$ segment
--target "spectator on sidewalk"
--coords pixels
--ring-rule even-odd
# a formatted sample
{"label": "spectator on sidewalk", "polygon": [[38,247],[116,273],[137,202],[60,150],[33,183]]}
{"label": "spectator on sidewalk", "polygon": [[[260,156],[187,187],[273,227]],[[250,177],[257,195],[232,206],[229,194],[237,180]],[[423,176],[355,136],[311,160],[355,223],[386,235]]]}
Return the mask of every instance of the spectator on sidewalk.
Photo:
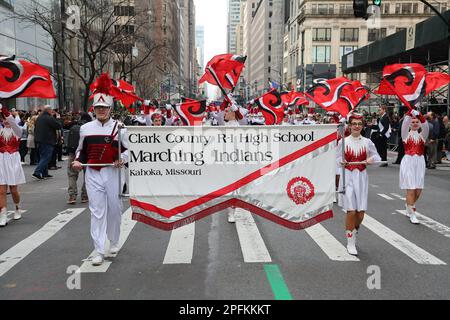
{"label": "spectator on sidewalk", "polygon": [[435,116],[434,112],[429,112],[426,116],[428,123],[430,132],[428,138],[426,145],[427,149],[427,169],[436,169],[437,155],[437,139],[439,135],[439,125]]}
{"label": "spectator on sidewalk", "polygon": [[30,151],[30,165],[32,166],[37,164],[38,162],[38,156],[37,152],[38,152],[35,141],[34,133],[35,129],[35,124],[37,119],[36,115],[30,117],[27,123],[27,129],[28,133],[27,142],[27,147]]}
{"label": "spectator on sidewalk", "polygon": [[450,162],[450,125],[448,116],[446,116],[443,118],[443,122],[445,129],[445,143],[444,141],[445,153],[448,161],[449,160]]}
{"label": "spectator on sidewalk", "polygon": [[33,175],[34,178],[41,180],[53,177],[48,174],[48,165],[51,159],[55,145],[57,144],[57,130],[61,130],[61,124],[52,116],[53,112],[52,108],[48,104],[44,109],[42,113],[38,118],[36,122],[35,129],[35,140],[39,145],[39,150],[40,160],[38,165]]}
{"label": "spectator on sidewalk", "polygon": [[[372,139],[377,149],[377,151],[381,158],[381,161],[385,162],[387,161],[387,142],[391,134],[391,128],[388,114],[387,113],[387,105],[381,105],[379,112],[380,112],[380,117],[377,122],[377,125],[371,128],[374,132],[372,135]],[[387,167],[389,164],[385,163],[379,167]]]}
{"label": "spectator on sidewalk", "polygon": [[[85,124],[91,121],[92,119],[88,113],[82,113],[79,120],[77,118],[74,122],[69,132],[67,145],[68,155],[68,165],[67,169],[68,179],[69,189],[68,187],[69,199],[66,204],[76,204],[78,193],[78,188],[77,183],[80,171],[72,169],[72,164],[75,160],[76,156],[76,151],[78,147],[80,138],[80,128]],[[85,184],[84,169],[83,178],[83,183],[81,191],[81,203],[88,203],[88,197],[86,188]]]}

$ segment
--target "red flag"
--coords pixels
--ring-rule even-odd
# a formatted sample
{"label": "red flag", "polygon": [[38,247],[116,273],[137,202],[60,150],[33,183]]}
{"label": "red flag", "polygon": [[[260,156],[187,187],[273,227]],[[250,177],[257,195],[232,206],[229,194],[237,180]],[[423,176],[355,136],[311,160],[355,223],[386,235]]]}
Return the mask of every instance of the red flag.
{"label": "red flag", "polygon": [[450,75],[444,73],[436,72],[428,72],[426,76],[426,95],[427,95],[433,91],[438,89],[445,85],[449,84],[450,82]]}
{"label": "red flag", "polygon": [[0,99],[7,99],[23,97],[32,97],[48,99],[52,99],[56,98],[55,92],[49,71],[44,67],[37,64],[21,60],[15,60],[15,56],[9,57],[0,56]]}
{"label": "red flag", "polygon": [[345,118],[353,108],[352,101],[346,97],[350,94],[346,90],[354,91],[352,83],[350,80],[344,77],[332,79],[329,80],[323,79],[315,80],[315,85],[304,94],[327,111],[334,111],[339,113]]}
{"label": "red flag", "polygon": [[232,90],[236,87],[241,73],[245,65],[246,57],[237,55],[229,54],[223,54],[214,57],[207,65],[205,69],[205,73],[199,81],[199,85],[205,81],[213,85],[219,86],[223,89],[228,89]]}
{"label": "red flag", "polygon": [[175,109],[179,116],[185,126],[195,126],[202,125],[203,121],[206,116],[206,101],[198,101],[190,99],[190,101],[175,105]]}
{"label": "red flag", "polygon": [[281,95],[283,102],[284,106],[288,107],[291,106],[296,106],[309,105],[309,101],[306,99],[303,93],[292,90],[293,91],[287,92],[282,92]]}
{"label": "red flag", "polygon": [[285,109],[283,105],[283,101],[280,93],[274,89],[255,100],[255,103],[259,108],[264,116],[266,125],[270,125],[279,124],[283,121]]}
{"label": "red flag", "polygon": [[343,99],[346,99],[351,106],[352,107],[351,112],[354,112],[359,105],[364,101],[370,99],[370,92],[368,88],[363,85],[360,81],[356,80],[351,82],[352,86],[345,87],[345,89],[343,90],[341,95]]}
{"label": "red flag", "polygon": [[383,69],[383,77],[378,90],[376,93],[382,95],[397,95],[400,100],[410,109],[414,107],[426,94],[426,78],[427,72],[423,65],[412,63],[414,64],[395,64],[387,66]]}

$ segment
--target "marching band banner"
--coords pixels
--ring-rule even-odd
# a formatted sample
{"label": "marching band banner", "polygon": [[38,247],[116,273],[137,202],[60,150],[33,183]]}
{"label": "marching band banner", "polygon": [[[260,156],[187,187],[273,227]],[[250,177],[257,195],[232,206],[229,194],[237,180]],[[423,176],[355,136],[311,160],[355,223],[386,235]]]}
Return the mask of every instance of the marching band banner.
{"label": "marching band banner", "polygon": [[130,198],[134,220],[165,230],[175,229],[232,206],[239,207],[291,229],[300,230],[333,217],[332,207],[335,196],[335,169],[337,130],[336,125],[315,126],[183,127],[128,127],[130,190]]}

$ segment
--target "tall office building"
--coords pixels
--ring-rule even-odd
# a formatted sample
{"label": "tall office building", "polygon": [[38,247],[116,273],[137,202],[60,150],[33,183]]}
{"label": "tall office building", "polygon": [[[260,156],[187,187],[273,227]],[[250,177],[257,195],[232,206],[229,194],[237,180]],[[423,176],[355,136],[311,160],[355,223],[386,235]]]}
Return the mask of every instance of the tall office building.
{"label": "tall office building", "polygon": [[237,36],[236,27],[240,24],[241,20],[241,4],[242,0],[228,0],[228,14],[227,37],[227,52],[230,53],[236,54],[237,46]]}

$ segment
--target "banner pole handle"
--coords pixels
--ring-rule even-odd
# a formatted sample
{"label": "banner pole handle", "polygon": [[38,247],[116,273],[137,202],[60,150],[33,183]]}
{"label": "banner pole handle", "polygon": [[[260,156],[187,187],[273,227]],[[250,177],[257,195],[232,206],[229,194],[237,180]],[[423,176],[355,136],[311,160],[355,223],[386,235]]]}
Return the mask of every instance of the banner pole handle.
{"label": "banner pole handle", "polygon": [[[346,160],[345,159],[345,123],[341,123],[339,127],[340,135],[341,133],[342,145],[342,151],[341,149],[342,155],[342,159]],[[341,178],[343,182],[343,189],[340,193],[345,194],[346,190],[346,182],[345,167],[342,167],[342,173]]]}
{"label": "banner pole handle", "polygon": [[[122,150],[121,145],[122,131],[121,133],[122,125],[123,124],[119,124],[118,127],[118,157],[119,161],[121,160],[121,156]],[[121,175],[122,170],[123,169],[119,168],[118,181],[119,186],[119,191],[118,195],[120,200],[122,197],[122,185],[121,187],[122,182]]]}

